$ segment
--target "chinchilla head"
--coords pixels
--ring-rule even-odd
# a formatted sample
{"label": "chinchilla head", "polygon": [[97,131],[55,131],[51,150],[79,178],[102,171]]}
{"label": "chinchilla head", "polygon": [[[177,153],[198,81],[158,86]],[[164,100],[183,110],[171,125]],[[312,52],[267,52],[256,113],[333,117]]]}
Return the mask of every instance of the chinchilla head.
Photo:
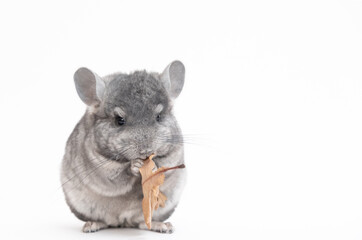
{"label": "chinchilla head", "polygon": [[175,118],[172,113],[172,103],[178,96],[183,88],[185,72],[184,65],[179,61],[175,61],[168,65],[162,74],[154,73],[149,73],[145,71],[137,71],[130,74],[114,74],[102,78],[87,68],[79,68],[74,75],[74,80],[78,94],[84,103],[88,105],[85,119],[85,124],[88,138],[92,138],[90,146],[95,150],[107,158],[118,161],[127,161],[138,158],[144,159],[153,153],[160,157],[165,156],[180,146],[182,142],[182,137]]}

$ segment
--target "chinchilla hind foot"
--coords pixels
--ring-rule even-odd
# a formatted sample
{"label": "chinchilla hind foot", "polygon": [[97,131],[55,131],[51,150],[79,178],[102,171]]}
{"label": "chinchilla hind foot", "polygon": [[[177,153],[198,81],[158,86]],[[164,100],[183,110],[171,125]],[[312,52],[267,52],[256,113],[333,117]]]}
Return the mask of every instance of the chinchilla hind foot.
{"label": "chinchilla hind foot", "polygon": [[82,230],[85,234],[86,233],[96,232],[102,229],[108,228],[109,227],[105,224],[101,222],[95,222],[89,221],[85,223]]}
{"label": "chinchilla hind foot", "polygon": [[151,229],[148,229],[147,225],[144,222],[139,224],[139,229],[146,230],[148,230],[163,233],[169,233],[167,234],[173,233],[175,229],[171,223],[169,222],[163,223],[165,222],[155,222],[153,221],[151,225]]}

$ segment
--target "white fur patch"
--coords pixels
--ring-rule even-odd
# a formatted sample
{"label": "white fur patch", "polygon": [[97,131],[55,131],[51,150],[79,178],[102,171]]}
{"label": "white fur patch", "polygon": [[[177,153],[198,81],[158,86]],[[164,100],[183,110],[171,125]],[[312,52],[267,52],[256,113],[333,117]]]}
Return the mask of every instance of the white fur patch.
{"label": "white fur patch", "polygon": [[121,117],[125,117],[126,114],[125,113],[120,107],[116,107],[114,110],[115,114]]}
{"label": "white fur patch", "polygon": [[163,110],[164,106],[162,104],[158,104],[155,109],[155,112],[158,113],[159,113]]}

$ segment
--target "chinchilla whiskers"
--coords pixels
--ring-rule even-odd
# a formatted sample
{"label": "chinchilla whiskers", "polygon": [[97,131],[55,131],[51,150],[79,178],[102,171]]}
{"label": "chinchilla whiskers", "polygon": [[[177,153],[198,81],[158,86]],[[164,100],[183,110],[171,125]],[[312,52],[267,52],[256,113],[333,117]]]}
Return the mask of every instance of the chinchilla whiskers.
{"label": "chinchilla whiskers", "polygon": [[181,135],[162,135],[164,136],[156,137],[156,140],[158,140],[173,143],[191,143],[196,142],[194,138],[186,138]]}
{"label": "chinchilla whiskers", "polygon": [[128,159],[135,159],[139,157],[137,153],[129,150],[133,150],[131,149],[135,147],[135,145],[130,143],[130,144],[127,145],[127,147],[123,147],[122,150],[123,150],[123,155],[125,155],[124,153],[128,153],[126,154],[127,158]]}
{"label": "chinchilla whiskers", "polygon": [[[72,166],[72,170],[74,170],[78,168],[80,168],[84,166],[84,163],[82,162],[74,166]],[[97,160],[97,158],[92,158],[94,159],[89,159],[90,162],[94,162],[92,161]],[[77,172],[77,174],[83,172],[81,171],[82,172]],[[95,164],[98,165],[98,163]],[[104,160],[107,161],[109,160]],[[116,160],[115,158],[114,160]]]}
{"label": "chinchilla whiskers", "polygon": [[121,156],[131,148],[129,147],[128,147],[124,149],[113,157],[112,159],[108,159],[102,162],[101,163],[101,164],[96,166],[93,170],[80,180],[80,182],[84,182],[82,181],[84,180],[92,174],[101,167],[102,167],[109,164],[113,161],[115,160],[119,160],[116,158],[119,158]]}
{"label": "chinchilla whiskers", "polygon": [[[63,183],[61,184],[60,188],[75,178],[75,177],[80,176],[80,175],[85,173],[87,175],[80,180],[81,182],[88,177],[98,169],[103,166],[107,163],[111,163],[113,160],[117,160],[116,158],[120,156],[129,149],[127,148],[126,148],[115,156],[113,158],[104,160],[96,164],[95,165],[94,167],[90,169],[86,169],[82,171],[78,172],[75,173],[74,176],[73,176]],[[74,170],[79,167],[84,165],[84,163],[80,163],[82,164],[79,164],[75,167],[72,169]],[[92,158],[94,159],[89,159],[90,163],[91,162],[97,158]]]}
{"label": "chinchilla whiskers", "polygon": [[[126,152],[127,154],[128,152],[133,146],[132,144],[129,144],[125,147],[123,147],[118,150],[121,152],[116,151],[118,152],[115,159],[116,161],[120,160],[121,157],[126,155],[127,156]],[[120,151],[121,150],[123,151]]]}
{"label": "chinchilla whiskers", "polygon": [[208,144],[205,144],[204,141],[205,139],[197,137],[195,137],[191,135],[175,134],[164,134],[166,135],[162,135],[156,138],[156,141],[158,141],[161,143],[166,143],[178,145],[186,144],[190,145],[203,146],[207,146],[212,147]]}
{"label": "chinchilla whiskers", "polygon": [[173,144],[177,145],[177,144],[179,145],[186,144],[203,145],[195,142],[193,142],[184,140],[180,140],[168,139],[164,138],[166,139],[156,139],[155,141],[162,144],[165,143]]}
{"label": "chinchilla whiskers", "polygon": [[194,134],[196,135],[186,134],[165,134],[158,137],[159,138],[168,138],[185,139],[197,139],[201,140],[202,139],[206,139],[201,137],[200,136],[202,135],[198,135]]}
{"label": "chinchilla whiskers", "polygon": [[167,133],[160,136],[172,136],[187,137],[194,137],[192,138],[196,137],[199,138],[206,137],[205,134],[189,134],[185,133],[177,134],[171,133],[169,134]]}
{"label": "chinchilla whiskers", "polygon": [[[98,164],[93,167],[95,168],[89,169],[84,169],[86,170],[76,172],[73,176],[64,182],[63,182],[59,188],[63,187],[66,184],[72,180],[76,177],[84,173],[90,172],[94,169],[96,169],[100,166],[101,166],[110,160],[105,160],[98,163]],[[78,165],[73,169],[74,171],[76,167],[80,167],[81,165],[85,166],[84,165],[83,163]]]}
{"label": "chinchilla whiskers", "polygon": [[187,144],[190,145],[202,146],[206,146],[206,145],[199,143],[194,142],[182,141],[164,140],[166,141],[163,141],[163,143],[167,143],[177,145]]}
{"label": "chinchilla whiskers", "polygon": [[113,161],[107,161],[109,160],[102,162],[103,163],[99,165],[93,169],[92,170],[91,172],[90,172],[82,178],[81,178],[79,183],[77,185],[73,186],[73,188],[66,192],[68,192],[68,193],[75,189],[82,183],[84,183],[84,180],[94,173],[100,168],[107,165],[111,163]]}

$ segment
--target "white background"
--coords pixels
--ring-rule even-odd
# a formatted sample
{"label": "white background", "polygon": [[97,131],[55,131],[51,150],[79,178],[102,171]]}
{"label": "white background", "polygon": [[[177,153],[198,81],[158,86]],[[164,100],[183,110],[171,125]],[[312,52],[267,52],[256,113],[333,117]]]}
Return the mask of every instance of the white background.
{"label": "white background", "polygon": [[[356,1],[184,1],[1,1],[0,6],[0,145],[0,214],[0,239],[222,239],[362,239],[362,1]],[[64,200],[60,186],[59,171],[66,140],[86,108],[75,92],[72,76],[77,67],[85,66],[102,75],[118,71],[128,72],[138,69],[161,71],[174,59],[182,60],[186,67],[186,80],[183,92],[176,102],[175,113],[185,134],[186,144],[186,162],[189,175],[188,183],[178,208],[170,220],[176,228],[175,234],[167,235],[132,229],[111,229],[92,234],[81,233],[82,223],[71,214]]]}

